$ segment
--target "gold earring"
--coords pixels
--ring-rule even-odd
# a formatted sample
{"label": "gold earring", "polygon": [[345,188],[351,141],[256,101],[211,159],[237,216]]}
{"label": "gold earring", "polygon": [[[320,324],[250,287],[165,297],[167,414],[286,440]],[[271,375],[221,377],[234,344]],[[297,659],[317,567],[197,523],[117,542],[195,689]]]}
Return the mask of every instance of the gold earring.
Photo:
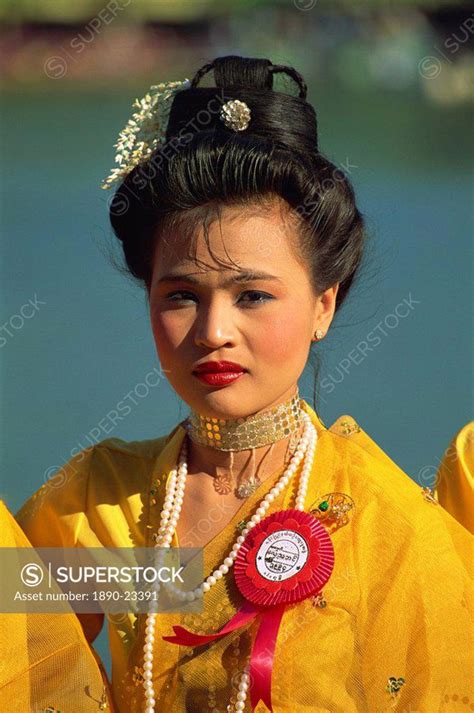
{"label": "gold earring", "polygon": [[314,340],[319,340],[323,338],[324,337],[324,333],[322,330],[318,329],[317,329],[314,334]]}

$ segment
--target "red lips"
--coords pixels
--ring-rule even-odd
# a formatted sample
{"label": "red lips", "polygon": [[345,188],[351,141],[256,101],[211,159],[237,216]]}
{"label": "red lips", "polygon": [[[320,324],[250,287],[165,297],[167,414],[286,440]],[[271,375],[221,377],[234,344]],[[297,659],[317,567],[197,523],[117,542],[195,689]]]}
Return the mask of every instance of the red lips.
{"label": "red lips", "polygon": [[236,363],[228,361],[209,361],[199,365],[193,372],[200,373],[217,373],[228,372],[235,373],[242,372],[246,371],[244,367]]}

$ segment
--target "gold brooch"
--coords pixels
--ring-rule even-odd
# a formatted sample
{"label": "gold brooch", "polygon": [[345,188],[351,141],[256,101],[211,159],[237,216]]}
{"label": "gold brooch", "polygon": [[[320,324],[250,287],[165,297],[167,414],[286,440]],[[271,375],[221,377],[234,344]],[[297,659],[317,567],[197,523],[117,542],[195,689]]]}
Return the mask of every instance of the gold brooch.
{"label": "gold brooch", "polygon": [[392,697],[397,696],[401,688],[405,683],[405,679],[401,677],[397,678],[392,676],[388,678],[388,683],[385,690],[390,693]]}
{"label": "gold brooch", "polygon": [[151,500],[150,499],[151,505],[156,505],[157,501],[155,497],[161,484],[161,480],[157,477],[154,481],[150,490]]}
{"label": "gold brooch", "polygon": [[347,421],[341,421],[340,426],[342,430],[345,435],[349,435],[353,433],[357,433],[361,430],[357,423],[355,421],[351,422]]}
{"label": "gold brooch", "polygon": [[428,487],[423,487],[421,492],[425,500],[434,504],[438,504],[438,502],[434,496],[434,490],[431,488],[427,486]]}
{"label": "gold brooch", "polygon": [[248,126],[250,121],[251,115],[250,109],[246,103],[239,100],[230,100],[223,104],[220,111],[220,118],[228,128],[230,128],[235,131],[240,131],[245,130]]}
{"label": "gold brooch", "polygon": [[339,492],[334,492],[319,497],[311,506],[309,511],[312,514],[329,529],[334,530],[347,524],[350,519],[349,514],[355,506],[353,499],[345,493]]}
{"label": "gold brooch", "polygon": [[99,710],[101,711],[105,711],[108,707],[108,705],[106,691],[105,685],[103,688],[103,692],[99,704]]}
{"label": "gold brooch", "polygon": [[320,591],[320,592],[312,596],[311,599],[312,605],[315,607],[325,608],[327,604],[327,602],[322,591]]}
{"label": "gold brooch", "polygon": [[132,680],[135,685],[135,686],[139,686],[143,684],[144,678],[143,673],[143,669],[135,664],[134,671],[132,674]]}

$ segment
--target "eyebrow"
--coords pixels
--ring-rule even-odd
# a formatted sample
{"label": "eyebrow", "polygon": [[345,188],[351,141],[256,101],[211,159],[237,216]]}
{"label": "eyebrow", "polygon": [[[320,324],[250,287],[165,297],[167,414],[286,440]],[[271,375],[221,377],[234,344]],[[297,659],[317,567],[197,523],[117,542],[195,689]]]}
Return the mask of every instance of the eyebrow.
{"label": "eyebrow", "polygon": [[[260,280],[272,280],[281,281],[280,277],[263,272],[257,272],[249,270],[244,270],[226,279],[222,284],[225,287],[235,283],[243,283]],[[199,284],[202,282],[192,274],[186,274],[170,273],[157,280],[157,284],[168,282],[172,283],[184,281],[195,284]]]}

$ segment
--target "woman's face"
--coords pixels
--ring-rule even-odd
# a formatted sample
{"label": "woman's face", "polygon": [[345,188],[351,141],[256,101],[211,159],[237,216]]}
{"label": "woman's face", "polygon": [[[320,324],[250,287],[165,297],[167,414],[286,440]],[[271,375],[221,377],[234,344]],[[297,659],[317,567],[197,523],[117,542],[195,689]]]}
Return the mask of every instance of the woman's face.
{"label": "woman's face", "polygon": [[[269,408],[292,397],[307,360],[312,337],[317,328],[327,331],[334,313],[337,286],[318,296],[313,292],[307,269],[297,258],[292,247],[296,234],[281,202],[275,200],[268,210],[258,207],[223,207],[221,224],[217,220],[209,226],[209,241],[212,253],[228,264],[230,259],[239,265],[223,266],[210,255],[201,227],[196,248],[197,262],[185,254],[189,251],[171,236],[167,236],[172,248],[159,242],[155,251],[151,287],[149,295],[151,324],[161,366],[174,390],[190,407],[203,415],[225,418],[247,416]],[[203,362],[222,360],[238,363],[245,371],[239,378],[225,385],[207,384],[192,372]]]}

